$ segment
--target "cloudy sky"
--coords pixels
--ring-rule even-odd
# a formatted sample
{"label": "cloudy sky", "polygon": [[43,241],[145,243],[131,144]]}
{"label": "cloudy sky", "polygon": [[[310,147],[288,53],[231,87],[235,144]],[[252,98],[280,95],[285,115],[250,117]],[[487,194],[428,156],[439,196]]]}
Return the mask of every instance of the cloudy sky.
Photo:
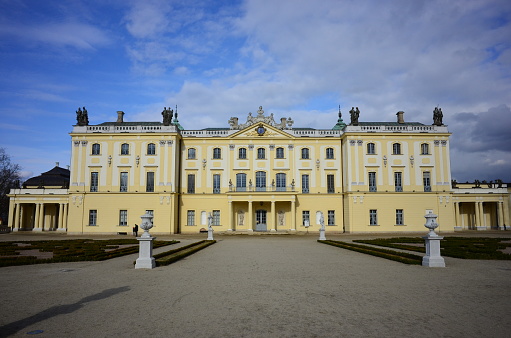
{"label": "cloudy sky", "polygon": [[87,106],[91,125],[116,120],[116,110],[125,111],[125,121],[160,121],[163,107],[178,105],[179,119],[185,130],[227,126],[228,117],[237,116],[242,120],[260,106],[277,117],[293,117],[296,127],[330,128],[336,123],[339,104],[346,122],[351,106],[358,106],[361,112],[360,121],[395,121],[396,111],[405,110],[405,121],[431,124],[433,107],[440,106],[451,133],[452,176],[459,181],[502,179],[511,183],[511,2],[507,0],[396,0],[392,1],[292,0],[204,0],[150,0],[140,1],[118,0],[0,0],[0,144],[23,169],[26,176],[37,175],[52,168],[57,160],[62,167],[70,163],[70,135],[78,106]]}

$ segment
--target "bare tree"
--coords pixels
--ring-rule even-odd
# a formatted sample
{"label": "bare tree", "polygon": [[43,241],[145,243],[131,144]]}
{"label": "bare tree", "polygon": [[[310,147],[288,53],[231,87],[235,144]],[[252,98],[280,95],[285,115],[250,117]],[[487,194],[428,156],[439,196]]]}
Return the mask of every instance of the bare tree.
{"label": "bare tree", "polygon": [[20,175],[21,167],[17,164],[11,163],[10,156],[6,153],[5,149],[0,147],[0,219],[2,219],[4,225],[8,222],[9,199],[7,195],[12,188],[19,188],[21,176]]}

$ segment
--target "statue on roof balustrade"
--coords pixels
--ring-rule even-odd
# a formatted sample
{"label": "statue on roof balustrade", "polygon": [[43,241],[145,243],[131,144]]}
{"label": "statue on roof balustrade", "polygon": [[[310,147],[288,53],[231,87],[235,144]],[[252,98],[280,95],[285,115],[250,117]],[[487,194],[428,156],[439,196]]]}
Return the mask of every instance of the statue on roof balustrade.
{"label": "statue on roof balustrade", "polygon": [[353,106],[352,109],[350,111],[350,116],[351,120],[350,124],[356,126],[359,124],[359,118],[360,112],[358,107],[354,108]]}
{"label": "statue on roof balustrade", "polygon": [[169,106],[168,110],[167,107],[164,107],[164,109],[161,114],[162,114],[163,118],[163,125],[165,126],[169,126],[172,122],[173,115],[173,111]]}
{"label": "statue on roof balustrade", "polygon": [[88,117],[88,113],[85,107],[83,107],[83,110],[79,107],[77,111],[76,110],[77,125],[80,126],[87,126],[89,123]]}
{"label": "statue on roof balustrade", "polygon": [[443,114],[441,108],[435,107],[434,111],[433,112],[433,125],[440,126],[444,125],[443,124],[442,120],[443,118]]}

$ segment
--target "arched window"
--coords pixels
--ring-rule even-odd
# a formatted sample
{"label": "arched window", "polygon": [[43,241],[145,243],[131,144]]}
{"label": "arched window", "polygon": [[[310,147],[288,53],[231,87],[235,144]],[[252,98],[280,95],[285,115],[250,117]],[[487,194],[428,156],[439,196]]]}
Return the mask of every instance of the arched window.
{"label": "arched window", "polygon": [[263,148],[258,148],[257,151],[257,159],[265,159],[265,149]]}
{"label": "arched window", "polygon": [[276,158],[281,159],[285,158],[284,157],[284,148],[280,147],[278,148],[276,148]]}
{"label": "arched window", "polygon": [[326,151],[326,159],[334,159],[334,149],[332,148],[327,148]]}
{"label": "arched window", "polygon": [[376,154],[375,145],[374,143],[367,143],[367,154]]}
{"label": "arched window", "polygon": [[265,191],[266,189],[266,172],[262,171],[258,171],[257,173],[256,171],[256,191]]}
{"label": "arched window", "polygon": [[424,155],[428,155],[429,153],[429,144],[425,143],[421,144],[421,154]]}
{"label": "arched window", "polygon": [[155,151],[156,147],[154,143],[149,143],[147,146],[147,155],[155,155]]}
{"label": "arched window", "polygon": [[100,144],[96,143],[95,142],[92,146],[92,155],[100,155]]}
{"label": "arched window", "polygon": [[309,159],[309,149],[307,148],[302,148],[301,151],[301,158],[304,159]]}
{"label": "arched window", "polygon": [[124,142],[121,146],[121,155],[129,155],[129,144],[125,143]]}
{"label": "arched window", "polygon": [[284,173],[277,173],[276,176],[276,191],[286,191],[286,174]]}
{"label": "arched window", "polygon": [[246,174],[244,173],[240,173],[236,174],[236,191],[246,191]]}
{"label": "arched window", "polygon": [[401,153],[401,144],[399,143],[394,143],[393,146],[393,154],[396,155],[400,155]]}
{"label": "arched window", "polygon": [[221,159],[221,149],[219,148],[214,148],[213,151],[213,159]]}
{"label": "arched window", "polygon": [[196,149],[194,148],[189,148],[188,151],[188,159],[196,159]]}
{"label": "arched window", "polygon": [[238,153],[238,158],[241,159],[246,159],[247,157],[247,153],[246,148],[239,148]]}

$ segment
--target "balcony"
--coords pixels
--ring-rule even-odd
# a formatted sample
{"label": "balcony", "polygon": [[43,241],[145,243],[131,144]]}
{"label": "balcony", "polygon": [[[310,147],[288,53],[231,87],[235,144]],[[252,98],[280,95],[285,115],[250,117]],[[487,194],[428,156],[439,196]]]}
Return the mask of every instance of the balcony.
{"label": "balcony", "polygon": [[264,193],[269,192],[295,192],[295,187],[293,186],[291,187],[233,187],[228,191],[233,192],[260,192]]}

